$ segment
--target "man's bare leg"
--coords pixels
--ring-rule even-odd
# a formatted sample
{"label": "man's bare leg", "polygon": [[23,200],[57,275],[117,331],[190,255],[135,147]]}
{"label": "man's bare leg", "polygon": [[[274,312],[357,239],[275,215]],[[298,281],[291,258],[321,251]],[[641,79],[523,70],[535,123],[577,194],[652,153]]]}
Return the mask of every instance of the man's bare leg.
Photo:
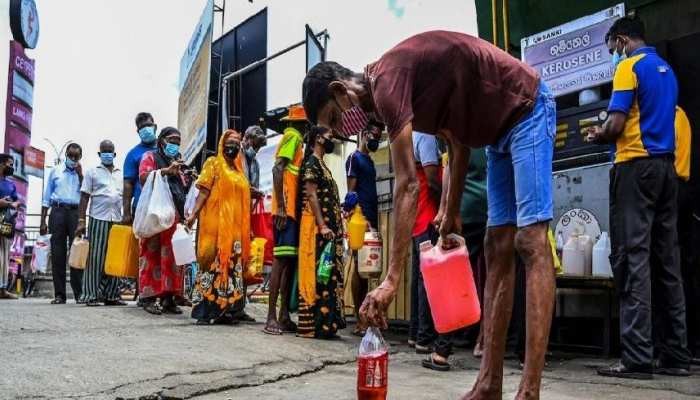
{"label": "man's bare leg", "polygon": [[[277,317],[277,302],[280,292],[280,286],[282,282],[283,273],[286,268],[287,260],[283,258],[278,258],[276,257],[273,262],[273,266],[270,279],[270,290],[268,302],[268,313],[266,325],[264,329],[266,332],[274,334],[281,334],[282,332]],[[284,304],[284,298],[283,300],[283,306]]]}
{"label": "man's bare leg", "polygon": [[471,392],[464,396],[463,400],[482,400],[501,399],[502,393],[503,369],[503,358],[505,351],[507,332],[513,305],[515,278],[514,249],[514,242],[516,231],[515,226],[488,227],[486,235],[485,246],[486,265],[488,271],[484,296],[484,312],[482,317],[483,351],[479,375]]}
{"label": "man's bare leg", "polygon": [[555,274],[550,244],[547,237],[548,223],[538,223],[520,229],[516,235],[516,248],[525,263],[526,279],[526,341],[525,362],[520,386],[515,399],[522,399],[535,400],[539,399],[542,372],[544,367],[555,297]]}
{"label": "man's bare leg", "polygon": [[291,319],[289,309],[289,303],[291,299],[291,293],[293,284],[295,267],[296,258],[285,258],[285,260],[281,275],[280,294],[281,297],[280,302],[279,327],[284,332],[296,332],[296,325]]}

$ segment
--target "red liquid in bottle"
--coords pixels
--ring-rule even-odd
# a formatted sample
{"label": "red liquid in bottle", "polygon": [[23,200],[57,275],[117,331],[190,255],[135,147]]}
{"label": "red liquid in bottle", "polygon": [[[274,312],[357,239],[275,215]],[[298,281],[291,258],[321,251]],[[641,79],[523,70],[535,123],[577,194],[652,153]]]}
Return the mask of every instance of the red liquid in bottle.
{"label": "red liquid in bottle", "polygon": [[387,395],[388,385],[388,351],[384,351],[367,354],[361,354],[358,358],[357,391],[357,400],[385,400]]}

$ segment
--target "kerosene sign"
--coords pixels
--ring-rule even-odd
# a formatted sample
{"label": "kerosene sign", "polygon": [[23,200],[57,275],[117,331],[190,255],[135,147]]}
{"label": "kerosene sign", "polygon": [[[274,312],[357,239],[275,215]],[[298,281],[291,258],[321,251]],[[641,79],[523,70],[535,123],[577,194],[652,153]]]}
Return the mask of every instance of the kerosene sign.
{"label": "kerosene sign", "polygon": [[535,68],[552,91],[555,96],[561,95],[600,85],[611,81],[614,73],[610,55],[605,42],[605,35],[616,19],[624,16],[624,3],[615,6],[591,15],[580,18],[565,24],[525,38],[521,39],[522,60]]}

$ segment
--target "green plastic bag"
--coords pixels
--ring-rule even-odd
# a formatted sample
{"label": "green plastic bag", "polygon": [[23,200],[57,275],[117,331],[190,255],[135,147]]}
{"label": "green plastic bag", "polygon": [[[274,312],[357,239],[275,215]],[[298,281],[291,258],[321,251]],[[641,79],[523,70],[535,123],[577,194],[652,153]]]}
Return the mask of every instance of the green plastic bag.
{"label": "green plastic bag", "polygon": [[325,246],[319,258],[318,266],[317,271],[317,280],[325,285],[329,282],[331,275],[334,262],[333,246],[333,242],[331,239]]}

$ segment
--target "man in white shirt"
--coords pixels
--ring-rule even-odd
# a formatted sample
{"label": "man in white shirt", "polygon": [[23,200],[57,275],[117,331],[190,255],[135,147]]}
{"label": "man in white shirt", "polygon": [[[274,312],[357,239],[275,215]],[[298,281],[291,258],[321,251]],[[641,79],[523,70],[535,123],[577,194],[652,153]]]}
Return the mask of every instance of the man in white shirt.
{"label": "man in white shirt", "polygon": [[122,220],[122,190],[123,179],[121,170],[114,166],[115,150],[114,145],[110,140],[105,140],[100,143],[99,154],[101,164],[87,171],[82,182],[78,227],[76,231],[76,237],[84,234],[86,230],[86,212],[89,201],[90,205],[90,219],[87,227],[88,237],[90,242],[88,259],[83,278],[83,299],[87,306],[98,306],[102,302],[109,306],[119,306],[126,305],[119,296],[119,279],[104,274],[105,261],[109,232],[112,225]]}

